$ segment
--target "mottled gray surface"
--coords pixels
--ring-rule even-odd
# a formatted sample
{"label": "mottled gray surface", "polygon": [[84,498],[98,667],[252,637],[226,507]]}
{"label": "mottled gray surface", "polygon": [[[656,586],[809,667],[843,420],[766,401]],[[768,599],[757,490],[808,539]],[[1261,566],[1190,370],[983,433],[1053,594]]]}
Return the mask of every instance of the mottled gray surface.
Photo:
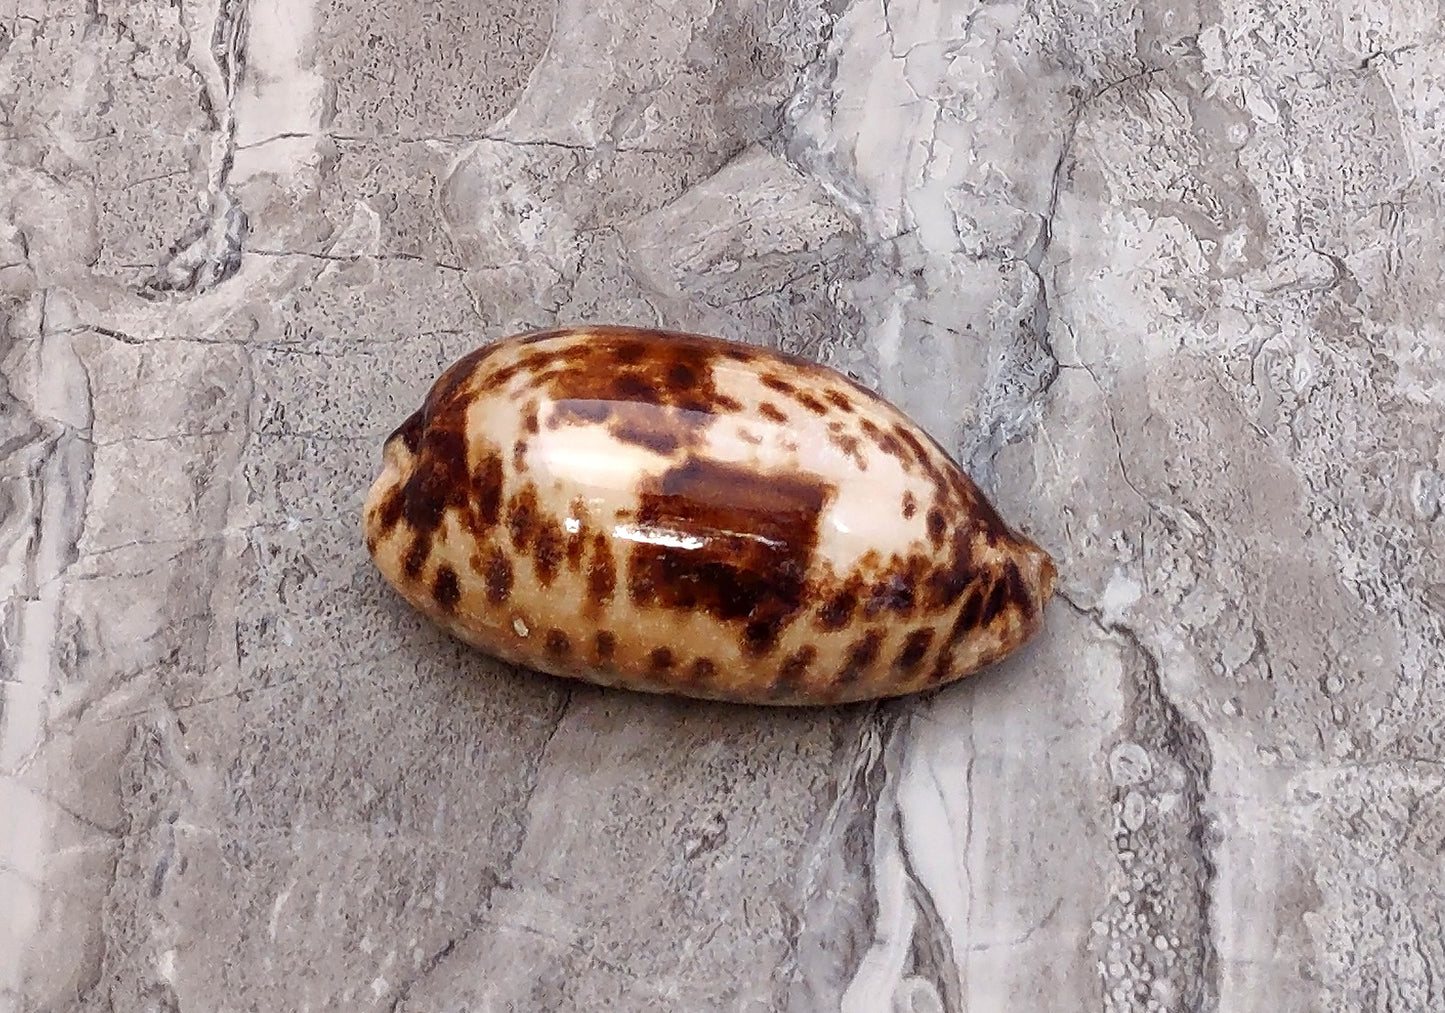
{"label": "mottled gray surface", "polygon": [[[405,0],[8,0],[0,9],[0,448],[0,1009],[510,1011],[1438,1010],[1445,996],[1445,316],[1439,291],[1445,233],[1445,52],[1438,5],[1404,1],[1109,5],[850,0],[409,2]],[[658,324],[745,338],[809,354],[880,387],[963,459],[1008,516],[1057,555],[1062,589],[1043,634],[1020,656],[931,698],[825,713],[759,712],[605,693],[510,671],[446,641],[386,590],[357,538],[357,511],[386,435],[448,361],[482,341],[558,320]]]}

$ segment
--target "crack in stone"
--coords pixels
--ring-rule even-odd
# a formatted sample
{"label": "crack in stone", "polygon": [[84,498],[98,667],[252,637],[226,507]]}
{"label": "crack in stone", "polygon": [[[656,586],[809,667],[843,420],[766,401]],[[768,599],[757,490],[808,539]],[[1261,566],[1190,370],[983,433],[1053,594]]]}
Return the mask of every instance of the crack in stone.
{"label": "crack in stone", "polygon": [[52,806],[81,825],[110,840],[118,840],[122,838],[123,828],[104,825],[85,815],[50,793],[42,793],[41,797]]}
{"label": "crack in stone", "polygon": [[[1107,92],[1137,78],[1150,76],[1158,71],[1153,68],[1144,69],[1106,84],[1086,95],[1075,95],[1065,128],[1062,143],[1050,177],[1050,193],[1044,209],[1038,216],[1041,229],[1033,245],[1018,261],[1026,266],[1037,282],[1038,289],[1028,322],[1029,334],[1038,352],[1034,359],[1044,363],[1032,401],[1036,409],[1040,409],[1061,372],[1062,364],[1054,347],[1051,326],[1052,305],[1045,270],[1054,240],[1055,225],[1061,197],[1068,179],[1068,168],[1081,122],[1089,105]],[[980,472],[985,478],[990,474],[997,449],[1010,440],[1002,422],[995,422],[986,445],[993,449],[980,464]]]}
{"label": "crack in stone", "polygon": [[235,100],[245,74],[249,0],[218,0],[211,38],[203,50],[209,57],[209,66],[204,69],[190,59],[195,39],[181,59],[204,84],[200,99],[217,133],[204,200],[206,213],[174,245],[138,294],[153,299],[168,294],[201,294],[234,276],[241,266],[243,245],[249,224],[246,213],[229,193],[228,186],[236,150]]}
{"label": "crack in stone", "polygon": [[[98,970],[88,991],[77,997],[83,1002],[99,992],[110,1009],[122,1005],[122,995],[131,988],[153,1001],[159,992],[162,1010],[180,1010],[172,985],[154,971],[147,973],[144,953],[149,949],[153,955],[163,944],[157,932],[161,924],[140,926],[135,907],[123,905],[123,885],[149,875],[151,899],[157,897],[175,851],[175,812],[161,803],[187,788],[172,738],[175,716],[168,711],[148,724],[135,727],[120,767],[121,795],[127,802],[149,798],[149,803],[123,805],[124,825],[118,834],[119,845],[103,900],[103,945],[96,959]],[[163,838],[158,844],[150,838],[155,831]],[[158,849],[161,857],[152,866],[150,860]]]}
{"label": "crack in stone", "polygon": [[993,483],[995,459],[1002,448],[1025,436],[1029,416],[1037,422],[1052,388],[1063,368],[1053,344],[1051,285],[1045,273],[1053,245],[1055,220],[1068,177],[1068,168],[1079,126],[1089,99],[1076,96],[1065,126],[1062,140],[1050,177],[1050,192],[1044,209],[1033,216],[1039,221],[1039,231],[1031,247],[1021,256],[1004,254],[999,263],[1020,265],[1037,283],[1030,313],[1020,321],[1018,342],[1009,352],[1018,351],[1017,359],[1011,358],[989,380],[989,389],[996,391],[1007,387],[1012,379],[1020,379],[1025,408],[1018,412],[991,412],[979,438],[965,451],[969,472],[986,485]]}
{"label": "crack in stone", "polygon": [[296,257],[348,264],[378,261],[394,261],[414,263],[460,273],[464,272],[466,268],[459,264],[428,260],[417,255],[400,253],[348,254],[336,254],[311,251],[261,249],[257,248],[247,251],[253,255],[279,258]]}
{"label": "crack in stone", "polygon": [[[898,722],[896,709],[868,704],[854,740],[838,763],[846,772],[835,781],[835,794],[803,863],[797,910],[784,943],[792,961],[791,977],[782,985],[791,1009],[836,1009],[846,982],[852,979],[869,948],[877,915],[877,897],[869,871],[875,862],[874,815],[885,787],[886,775],[884,757]],[[848,912],[841,919],[837,907]]]}
{"label": "crack in stone", "polygon": [[728,307],[741,305],[772,296],[782,296],[790,293],[794,285],[812,275],[822,276],[827,269],[834,267],[843,259],[846,254],[841,253],[822,260],[811,263],[803,269],[790,275],[774,286],[737,297],[720,303],[719,307]]}
{"label": "crack in stone", "polygon": [[[892,830],[896,836],[904,874],[908,884],[910,898],[918,913],[908,950],[912,965],[911,972],[931,984],[945,1011],[964,1009],[963,989],[965,984],[961,970],[956,964],[950,934],[929,890],[920,882],[904,830],[902,808],[895,806]],[[971,756],[968,771],[971,785],[972,761]],[[968,809],[971,818],[972,806],[970,797]]]}
{"label": "crack in stone", "polygon": [[1158,507],[1139,489],[1130,476],[1124,459],[1122,439],[1118,429],[1113,407],[1097,374],[1089,363],[1082,361],[1078,363],[1057,363],[1062,368],[1078,368],[1087,373],[1100,393],[1106,419],[1113,437],[1119,469],[1124,482],[1136,495],[1151,513],[1159,513]]}
{"label": "crack in stone", "polygon": [[1054,235],[1054,225],[1078,128],[1087,104],[1081,100],[1075,100],[1051,177],[1049,198],[1040,219],[1039,234],[1033,246],[1022,259],[1037,281],[1038,291],[1030,321],[1031,335],[1045,362],[1044,371],[1034,399],[1036,405],[1041,405],[1060,372],[1060,363],[1053,345],[1050,323],[1052,309],[1048,281],[1044,276],[1044,266],[1051,251]]}
{"label": "crack in stone", "polygon": [[[397,995],[387,1013],[401,1013],[410,991],[432,974],[469,936],[482,929],[514,930],[560,946],[581,957],[589,963],[634,983],[641,983],[655,993],[661,992],[655,985],[634,971],[599,956],[591,951],[579,940],[566,940],[535,926],[520,922],[495,919],[485,915],[472,919],[466,931],[450,940],[428,959],[413,977],[409,979],[406,988],[407,994]],[[499,882],[492,887],[506,884]]]}
{"label": "crack in stone", "polygon": [[1037,922],[1031,925],[1015,936],[999,940],[972,944],[967,947],[967,951],[971,953],[985,952],[1000,947],[1014,948],[1025,944],[1039,931],[1046,927],[1057,915],[1062,908],[1064,900],[1060,896]]}

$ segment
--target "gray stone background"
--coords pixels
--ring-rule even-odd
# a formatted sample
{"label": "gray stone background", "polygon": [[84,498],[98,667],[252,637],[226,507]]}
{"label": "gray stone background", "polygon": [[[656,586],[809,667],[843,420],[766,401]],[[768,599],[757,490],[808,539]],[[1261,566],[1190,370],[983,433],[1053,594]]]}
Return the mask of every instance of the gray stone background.
{"label": "gray stone background", "polygon": [[[1445,327],[1441,303],[1445,56],[1439,5],[1418,0],[1115,3],[942,0],[130,0],[6,0],[0,7],[0,470],[0,1010],[734,1011],[1445,1010]],[[1063,589],[1038,640],[1005,664],[929,698],[820,713],[765,712],[606,693],[509,670],[451,643],[402,605],[373,571],[357,533],[358,509],[386,435],[448,361],[481,342],[557,320],[658,324],[738,337],[808,354],[874,384],[958,453],[1005,514],[1057,555]]]}

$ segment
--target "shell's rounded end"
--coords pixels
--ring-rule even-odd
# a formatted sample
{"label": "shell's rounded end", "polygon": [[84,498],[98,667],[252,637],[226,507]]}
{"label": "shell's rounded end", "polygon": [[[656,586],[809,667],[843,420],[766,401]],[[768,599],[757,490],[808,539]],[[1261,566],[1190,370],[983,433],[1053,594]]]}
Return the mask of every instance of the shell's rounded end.
{"label": "shell's rounded end", "polygon": [[391,557],[397,554],[396,540],[392,537],[401,515],[401,490],[413,465],[414,455],[404,442],[393,434],[383,446],[380,468],[362,503],[361,518],[361,530],[367,548],[374,561],[388,579],[394,583],[395,561]]}

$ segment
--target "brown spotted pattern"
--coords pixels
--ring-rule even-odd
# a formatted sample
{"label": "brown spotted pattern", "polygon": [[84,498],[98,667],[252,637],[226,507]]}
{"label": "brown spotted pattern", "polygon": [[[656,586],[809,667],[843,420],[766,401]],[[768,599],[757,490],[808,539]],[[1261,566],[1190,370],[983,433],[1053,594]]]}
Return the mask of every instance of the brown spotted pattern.
{"label": "brown spotted pattern", "polygon": [[946,684],[1006,655],[1036,631],[1053,584],[1054,565],[1040,548],[1008,528],[972,482],[938,445],[887,402],[833,370],[765,349],[691,335],[608,327],[582,327],[518,336],[475,351],[444,372],[419,408],[386,440],[382,470],[363,508],[365,540],[380,570],[403,597],[464,640],[503,659],[560,676],[656,692],[769,704],[821,704],[898,695]]}

